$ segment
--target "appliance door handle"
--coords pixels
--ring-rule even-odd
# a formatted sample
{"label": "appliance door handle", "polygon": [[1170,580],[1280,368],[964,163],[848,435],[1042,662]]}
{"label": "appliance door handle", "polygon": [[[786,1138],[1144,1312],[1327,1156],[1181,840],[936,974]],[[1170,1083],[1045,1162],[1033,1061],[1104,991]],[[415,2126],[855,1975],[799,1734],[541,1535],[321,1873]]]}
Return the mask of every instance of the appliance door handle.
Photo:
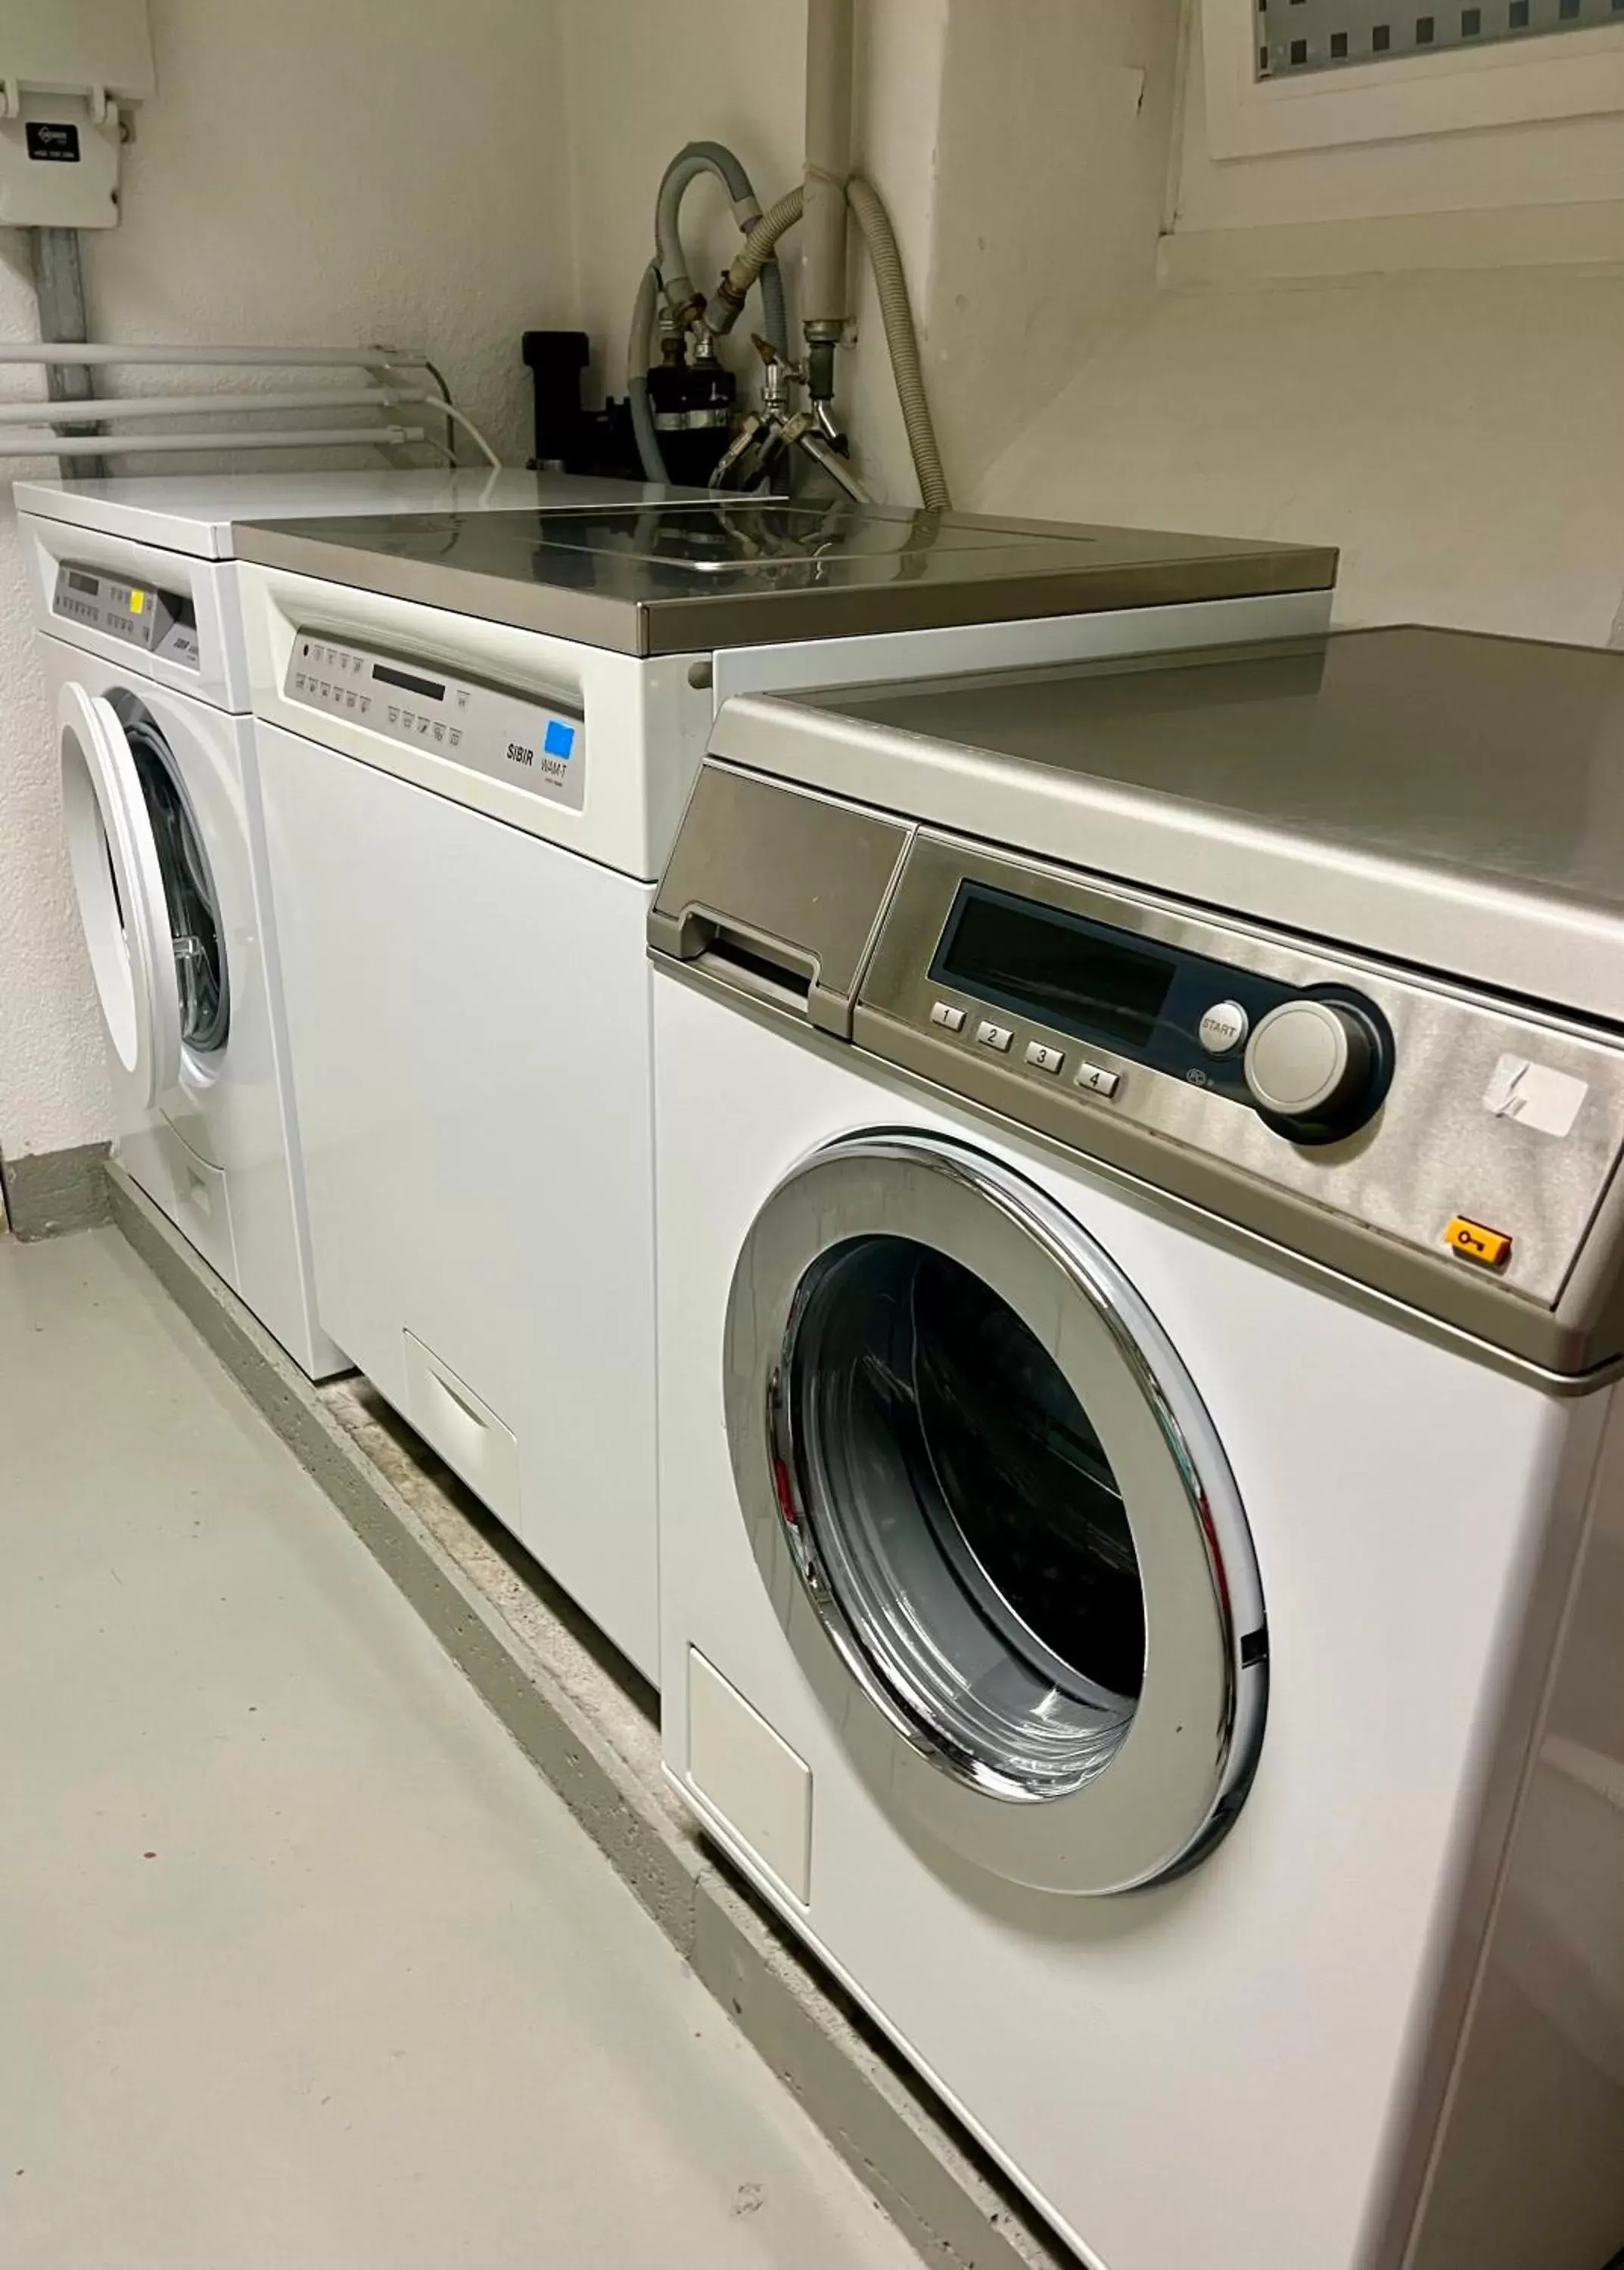
{"label": "appliance door handle", "polygon": [[180,984],[158,848],[135,760],[117,713],[108,701],[71,680],[63,687],[57,712],[64,822],[70,865],[103,1018],[113,1049],[142,1109],[150,1109],[178,1082],[183,1056]]}

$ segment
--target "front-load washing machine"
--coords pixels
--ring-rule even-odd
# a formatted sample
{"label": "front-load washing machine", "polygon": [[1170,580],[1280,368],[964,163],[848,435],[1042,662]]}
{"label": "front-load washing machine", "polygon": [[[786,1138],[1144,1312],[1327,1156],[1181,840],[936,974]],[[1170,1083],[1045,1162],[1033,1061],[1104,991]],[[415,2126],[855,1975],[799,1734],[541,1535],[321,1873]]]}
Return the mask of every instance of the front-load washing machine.
{"label": "front-load washing machine", "polygon": [[732,686],[791,686],[1222,640],[1325,618],[1332,556],[1193,538],[740,502],[545,515],[502,513],[238,530],[255,706],[263,724],[263,796],[321,1317],[345,1353],[643,1674],[657,1676],[654,1207],[646,913],[721,694]]}
{"label": "front-load washing machine", "polygon": [[413,471],[20,483],[15,489],[44,667],[59,729],[69,860],[108,1046],[119,1154],[128,1170],[308,1373],[319,1376],[345,1364],[315,1314],[259,805],[258,779],[231,537],[232,515],[492,509],[649,493],[610,482],[552,480],[518,472],[478,475]]}
{"label": "front-load washing machine", "polygon": [[727,704],[653,909],[665,1741],[669,1774],[708,1833],[910,2058],[1095,2270],[1601,2270],[1624,2238],[1624,657],[1422,633],[1375,633],[1144,665]]}

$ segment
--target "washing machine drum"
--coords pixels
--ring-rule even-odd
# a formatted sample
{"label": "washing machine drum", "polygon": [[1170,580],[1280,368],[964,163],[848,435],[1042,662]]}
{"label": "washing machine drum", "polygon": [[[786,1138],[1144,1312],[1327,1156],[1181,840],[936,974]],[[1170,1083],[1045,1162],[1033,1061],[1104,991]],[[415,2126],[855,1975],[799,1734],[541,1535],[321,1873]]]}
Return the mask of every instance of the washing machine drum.
{"label": "washing machine drum", "polygon": [[208,1060],[225,1048],[230,1027],[230,987],[219,897],[177,760],[149,712],[131,694],[108,701],[70,683],[63,690],[59,713],[63,809],[70,862],[104,1023],[121,1073],[141,1109],[152,1108],[178,1084],[185,1056]]}
{"label": "washing machine drum", "polygon": [[1122,1891],[1178,1873],[1209,1851],[1245,1799],[1262,1739],[1268,1664],[1261,1586],[1242,1506],[1208,1415],[1165,1333],[1110,1257],[1045,1193],[997,1160],[951,1141],[888,1134],[844,1140],[818,1152],[780,1186],[760,1213],[736,1266],[727,1318],[725,1413],[739,1501],[771,1601],[820,1700],[877,1794],[979,1867],[1026,1885],[1079,1894]]}

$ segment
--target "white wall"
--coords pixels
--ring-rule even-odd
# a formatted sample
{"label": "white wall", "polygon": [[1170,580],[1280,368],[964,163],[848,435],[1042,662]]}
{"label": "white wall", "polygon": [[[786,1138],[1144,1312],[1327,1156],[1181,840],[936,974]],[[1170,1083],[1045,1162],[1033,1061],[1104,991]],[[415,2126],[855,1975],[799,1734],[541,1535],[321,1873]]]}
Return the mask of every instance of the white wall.
{"label": "white wall", "polygon": [[[543,0],[393,1],[389,11],[292,0],[264,8],[211,0],[150,0],[159,84],[125,157],[122,225],[86,243],[85,268],[92,324],[100,337],[321,343],[383,338],[434,345],[457,397],[514,463],[529,452],[528,378],[517,354],[521,330],[571,320],[573,301],[560,51],[556,11]],[[55,734],[33,664],[26,600],[6,494],[0,528],[0,652],[10,696],[0,718],[4,826],[0,830],[0,1150],[12,1155],[100,1140],[110,1131],[101,1049],[59,841]],[[36,336],[24,240],[0,238],[0,334]]]}
{"label": "white wall", "polygon": [[[63,1148],[100,1139],[107,1128],[108,1096],[100,1034],[94,1017],[87,963],[70,902],[70,886],[62,848],[54,723],[35,655],[24,559],[16,534],[10,480],[39,471],[38,464],[0,459],[0,682],[6,693],[0,708],[0,1150],[11,1154]],[[39,337],[26,240],[16,232],[0,231],[0,336],[11,342]],[[33,398],[43,391],[39,371],[17,368],[4,372],[5,399]]]}
{"label": "white wall", "polygon": [[1591,118],[1217,164],[1206,150],[1198,43],[1190,60],[1175,198],[1176,226],[1161,265],[1177,282],[1121,315],[1042,414],[1012,434],[974,493],[981,507],[1334,542],[1344,547],[1337,617],[1344,622],[1415,619],[1596,644],[1624,634],[1624,427],[1617,411],[1624,357],[1624,264],[1587,259],[1624,184],[1624,118]]}
{"label": "white wall", "polygon": [[985,508],[1336,543],[1344,548],[1336,617],[1343,623],[1415,619],[1592,644],[1608,642],[1624,595],[1624,427],[1617,410],[1624,366],[1624,278],[1574,270],[1530,270],[1168,291],[1097,355],[990,469],[976,500]]}

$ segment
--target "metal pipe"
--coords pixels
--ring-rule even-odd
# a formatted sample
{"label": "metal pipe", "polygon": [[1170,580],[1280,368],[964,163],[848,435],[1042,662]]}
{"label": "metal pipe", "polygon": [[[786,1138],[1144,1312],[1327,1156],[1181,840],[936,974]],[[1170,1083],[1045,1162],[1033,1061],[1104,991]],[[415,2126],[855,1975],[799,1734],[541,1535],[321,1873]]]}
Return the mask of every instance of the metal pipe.
{"label": "metal pipe", "polygon": [[824,400],[832,391],[832,349],[843,333],[847,319],[846,186],[851,172],[853,0],[807,0],[807,25],[804,200],[802,225],[802,324],[809,347],[823,350],[810,358],[812,397]]}
{"label": "metal pipe", "polygon": [[318,429],[273,433],[238,431],[73,439],[53,434],[18,434],[8,431],[0,440],[0,459],[32,456],[140,456],[153,454],[361,446],[384,448],[426,442],[429,438],[423,427],[392,425],[365,427]]}
{"label": "metal pipe", "polygon": [[[423,390],[380,388],[309,389],[263,394],[236,393],[95,398],[94,412],[99,420],[145,418],[159,419],[187,416],[314,410],[329,412],[366,407],[431,404],[441,410],[440,398]],[[67,403],[0,402],[0,426],[84,422],[82,404]]]}
{"label": "metal pipe", "polygon": [[0,342],[0,364],[158,365],[209,367],[248,366],[271,368],[314,367],[337,366],[360,368],[427,367],[426,352],[379,345],[363,347],[303,347],[42,342]]}
{"label": "metal pipe", "polygon": [[[73,229],[41,226],[29,229],[30,252],[39,330],[43,337],[70,344],[82,344],[88,338],[88,324],[78,237]],[[95,396],[94,370],[82,363],[52,363],[47,365],[47,391],[49,400],[82,403]],[[107,468],[89,454],[73,466],[74,478],[100,478]],[[93,419],[81,419],[73,429],[80,437],[95,434],[100,429]]]}

